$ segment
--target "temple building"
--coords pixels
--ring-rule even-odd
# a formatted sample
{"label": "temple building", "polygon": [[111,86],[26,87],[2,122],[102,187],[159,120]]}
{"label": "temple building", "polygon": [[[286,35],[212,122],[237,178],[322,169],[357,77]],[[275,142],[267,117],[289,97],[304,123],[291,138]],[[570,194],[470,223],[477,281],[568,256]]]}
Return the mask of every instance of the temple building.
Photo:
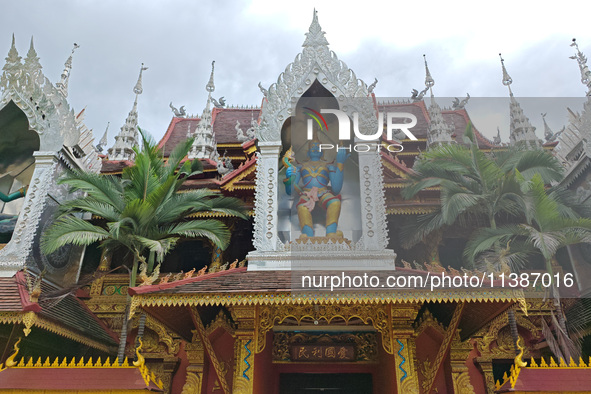
{"label": "temple building", "polygon": [[[425,89],[404,100],[380,100],[377,93],[388,97],[388,87],[364,82],[331,50],[315,11],[300,52],[284,70],[267,70],[279,76],[276,83],[261,89],[261,105],[233,106],[215,97],[215,62],[203,80],[208,97],[197,117],[170,105],[174,115],[158,146],[166,160],[180,142],[193,138],[186,160],[200,160],[204,171],[185,180],[181,191],[207,189],[241,200],[249,213],[247,221],[221,212],[204,212],[194,218],[219,220],[231,230],[230,246],[223,250],[203,238],[182,239],[151,276],[144,271],[134,286],[129,286],[128,260],[118,254],[109,254],[95,244],[85,247],[71,244],[47,255],[41,251],[41,235],[54,221],[61,205],[81,195],[58,181],[70,169],[119,178],[135,159],[140,136],[143,63],[133,90],[134,101],[110,148],[106,133],[98,143],[84,122],[84,111],[75,112],[66,98],[75,47],[57,84],[44,75],[32,41],[24,60],[19,54],[13,37],[0,80],[0,392],[98,392],[233,393],[280,394],[319,392],[365,394],[539,392],[591,392],[591,359],[565,360],[555,356],[545,336],[556,307],[542,289],[502,286],[500,269],[487,272],[462,267],[462,250],[469,235],[460,227],[428,235],[409,248],[403,242],[404,227],[440,207],[440,188],[428,187],[407,200],[401,195],[421,154],[442,146],[472,146],[489,156],[518,144],[525,149],[553,152],[566,169],[561,184],[586,202],[591,194],[591,100],[587,98],[581,113],[570,110],[569,124],[560,132],[545,131],[546,141],[541,140],[511,89],[513,82],[502,57],[498,77],[508,89],[510,142],[484,137],[468,113],[470,95],[447,108],[438,103],[435,81],[425,56]],[[314,284],[327,270],[343,279],[370,273],[382,283],[391,275],[420,282],[438,274],[460,279],[466,274],[486,279],[484,286],[372,286]],[[587,245],[574,245],[559,256],[556,266],[583,277],[591,270]],[[574,41],[575,55],[584,84],[591,90],[587,60]],[[124,330],[125,360],[115,357]],[[578,381],[575,385],[539,384],[545,381]],[[581,283],[574,292],[584,296],[591,289]],[[576,306],[575,298],[563,300],[565,309]],[[84,219],[95,223],[102,218],[85,215]],[[582,333],[581,342],[586,345],[588,331]]]}

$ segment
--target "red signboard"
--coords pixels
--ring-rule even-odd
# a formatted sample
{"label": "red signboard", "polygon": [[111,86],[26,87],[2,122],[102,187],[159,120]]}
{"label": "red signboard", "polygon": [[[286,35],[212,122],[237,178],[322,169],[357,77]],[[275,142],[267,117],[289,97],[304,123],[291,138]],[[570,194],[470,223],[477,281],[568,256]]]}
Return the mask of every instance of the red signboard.
{"label": "red signboard", "polygon": [[355,361],[355,348],[351,345],[301,345],[292,345],[290,349],[290,357],[292,361],[317,361],[332,362]]}

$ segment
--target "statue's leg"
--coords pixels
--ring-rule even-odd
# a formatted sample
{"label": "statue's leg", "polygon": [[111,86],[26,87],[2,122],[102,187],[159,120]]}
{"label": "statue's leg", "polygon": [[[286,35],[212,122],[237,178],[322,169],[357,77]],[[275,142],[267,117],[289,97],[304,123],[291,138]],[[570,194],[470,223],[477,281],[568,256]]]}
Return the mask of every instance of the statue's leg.
{"label": "statue's leg", "polygon": [[326,236],[331,237],[342,237],[342,233],[337,230],[338,221],[340,216],[341,206],[340,196],[329,196],[325,203],[326,209]]}
{"label": "statue's leg", "polygon": [[310,237],[314,236],[313,226],[312,215],[308,208],[302,204],[306,201],[301,200],[297,207],[299,222],[302,234]]}

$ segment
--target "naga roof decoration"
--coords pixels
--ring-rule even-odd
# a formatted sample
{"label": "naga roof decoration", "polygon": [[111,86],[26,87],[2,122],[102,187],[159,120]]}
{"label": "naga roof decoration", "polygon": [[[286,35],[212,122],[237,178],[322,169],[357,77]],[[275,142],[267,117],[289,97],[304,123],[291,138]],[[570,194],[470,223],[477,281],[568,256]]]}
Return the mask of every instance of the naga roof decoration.
{"label": "naga roof decoration", "polygon": [[19,350],[20,339],[14,344],[14,352],[8,358],[4,364],[0,364],[0,390],[7,389],[20,389],[26,392],[42,389],[63,392],[88,390],[103,391],[101,390],[134,391],[142,390],[163,392],[163,382],[159,379],[147,368],[144,357],[140,352],[143,346],[141,338],[135,352],[138,360],[130,363],[127,356],[120,365],[116,357],[111,363],[110,357],[103,361],[98,357],[97,359],[81,357],[78,361],[74,356],[70,361],[65,357],[61,360],[57,356],[53,361],[48,357],[43,361],[40,356],[36,361],[32,356],[26,360],[24,356],[18,361],[16,360]]}

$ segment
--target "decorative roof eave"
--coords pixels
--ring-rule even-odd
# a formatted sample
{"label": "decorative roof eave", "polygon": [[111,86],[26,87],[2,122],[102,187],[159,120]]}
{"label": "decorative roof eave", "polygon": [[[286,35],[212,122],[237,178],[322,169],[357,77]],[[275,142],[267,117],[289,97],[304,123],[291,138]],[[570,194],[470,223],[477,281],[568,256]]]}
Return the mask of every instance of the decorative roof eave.
{"label": "decorative roof eave", "polygon": [[[40,356],[35,362],[34,357],[29,357],[27,362],[23,356],[18,363],[15,359],[20,349],[19,347],[20,339],[14,345],[15,352],[9,356],[4,364],[0,364],[0,373],[4,372],[3,377],[9,370],[34,369],[34,371],[40,371],[44,369],[51,370],[55,375],[59,375],[61,369],[82,369],[77,373],[83,379],[78,383],[86,389],[84,376],[86,371],[93,370],[105,370],[124,369],[139,373],[139,376],[129,376],[129,380],[131,384],[138,384],[142,379],[146,388],[125,388],[117,387],[117,392],[134,392],[147,390],[152,391],[163,391],[163,382],[155,376],[153,372],[148,369],[145,362],[145,358],[140,352],[143,346],[142,341],[140,337],[139,344],[135,351],[137,361],[133,361],[130,365],[128,358],[126,356],[121,365],[116,357],[112,363],[108,357],[103,363],[100,356],[94,362],[91,356],[85,360],[82,356],[78,362],[74,356],[69,362],[66,356],[61,360],[57,356],[52,363],[49,355],[43,363]],[[19,392],[40,392],[36,389],[27,387],[25,382],[25,387],[18,387]],[[73,391],[80,392],[75,387],[61,387],[59,391]],[[93,392],[106,390],[110,392],[115,392],[108,388],[93,387]],[[9,388],[6,385],[7,381],[3,379],[5,386],[0,387],[0,389],[13,388],[12,383],[8,383]],[[101,382],[108,382],[108,377],[104,380],[100,380],[99,385],[104,384]],[[32,375],[33,380],[35,372],[29,370],[28,374]],[[12,379],[18,379],[21,377],[12,375]],[[63,378],[56,380],[59,382],[65,380]],[[50,389],[52,392],[57,390]]]}
{"label": "decorative roof eave", "polygon": [[[223,212],[200,212],[187,216],[190,218],[201,218],[205,217],[210,218],[231,217],[235,217],[235,215],[233,215]],[[247,215],[251,216],[251,217],[255,215],[253,210],[247,212]]]}
{"label": "decorative roof eave", "polygon": [[583,155],[576,163],[568,168],[561,182],[560,183],[564,186],[568,188],[590,167],[591,163],[591,159],[587,155]]}
{"label": "decorative roof eave", "polygon": [[[521,308],[526,308],[524,295],[522,289],[502,289],[475,290],[473,289],[452,291],[444,289],[432,291],[428,290],[412,290],[402,291],[398,290],[361,294],[350,294],[318,293],[293,295],[290,288],[280,292],[197,293],[185,294],[174,294],[152,293],[133,295],[130,312],[130,317],[141,307],[186,306],[276,305],[307,304],[397,304],[435,302],[518,302]],[[129,292],[133,294],[133,288]]]}
{"label": "decorative roof eave", "polygon": [[101,342],[90,339],[86,336],[43,317],[33,312],[28,312],[24,313],[20,312],[0,312],[0,323],[5,324],[24,324],[26,330],[30,330],[34,326],[82,344],[89,346],[107,353],[111,353],[116,350],[114,346],[112,347],[108,346]]}
{"label": "decorative roof eave", "polygon": [[242,165],[224,177],[220,184],[221,188],[225,190],[232,191],[236,189],[236,183],[242,180],[250,174],[256,170],[256,157],[252,157],[251,159],[247,161]]}
{"label": "decorative roof eave", "polygon": [[426,214],[431,213],[436,211],[440,207],[437,205],[429,205],[421,206],[413,205],[411,206],[389,207],[385,210],[388,215],[409,215]]}
{"label": "decorative roof eave", "polygon": [[398,176],[406,180],[411,173],[412,173],[412,169],[408,168],[405,164],[401,162],[397,159],[392,157],[388,154],[384,152],[381,152],[382,163],[387,169],[391,171]]}

